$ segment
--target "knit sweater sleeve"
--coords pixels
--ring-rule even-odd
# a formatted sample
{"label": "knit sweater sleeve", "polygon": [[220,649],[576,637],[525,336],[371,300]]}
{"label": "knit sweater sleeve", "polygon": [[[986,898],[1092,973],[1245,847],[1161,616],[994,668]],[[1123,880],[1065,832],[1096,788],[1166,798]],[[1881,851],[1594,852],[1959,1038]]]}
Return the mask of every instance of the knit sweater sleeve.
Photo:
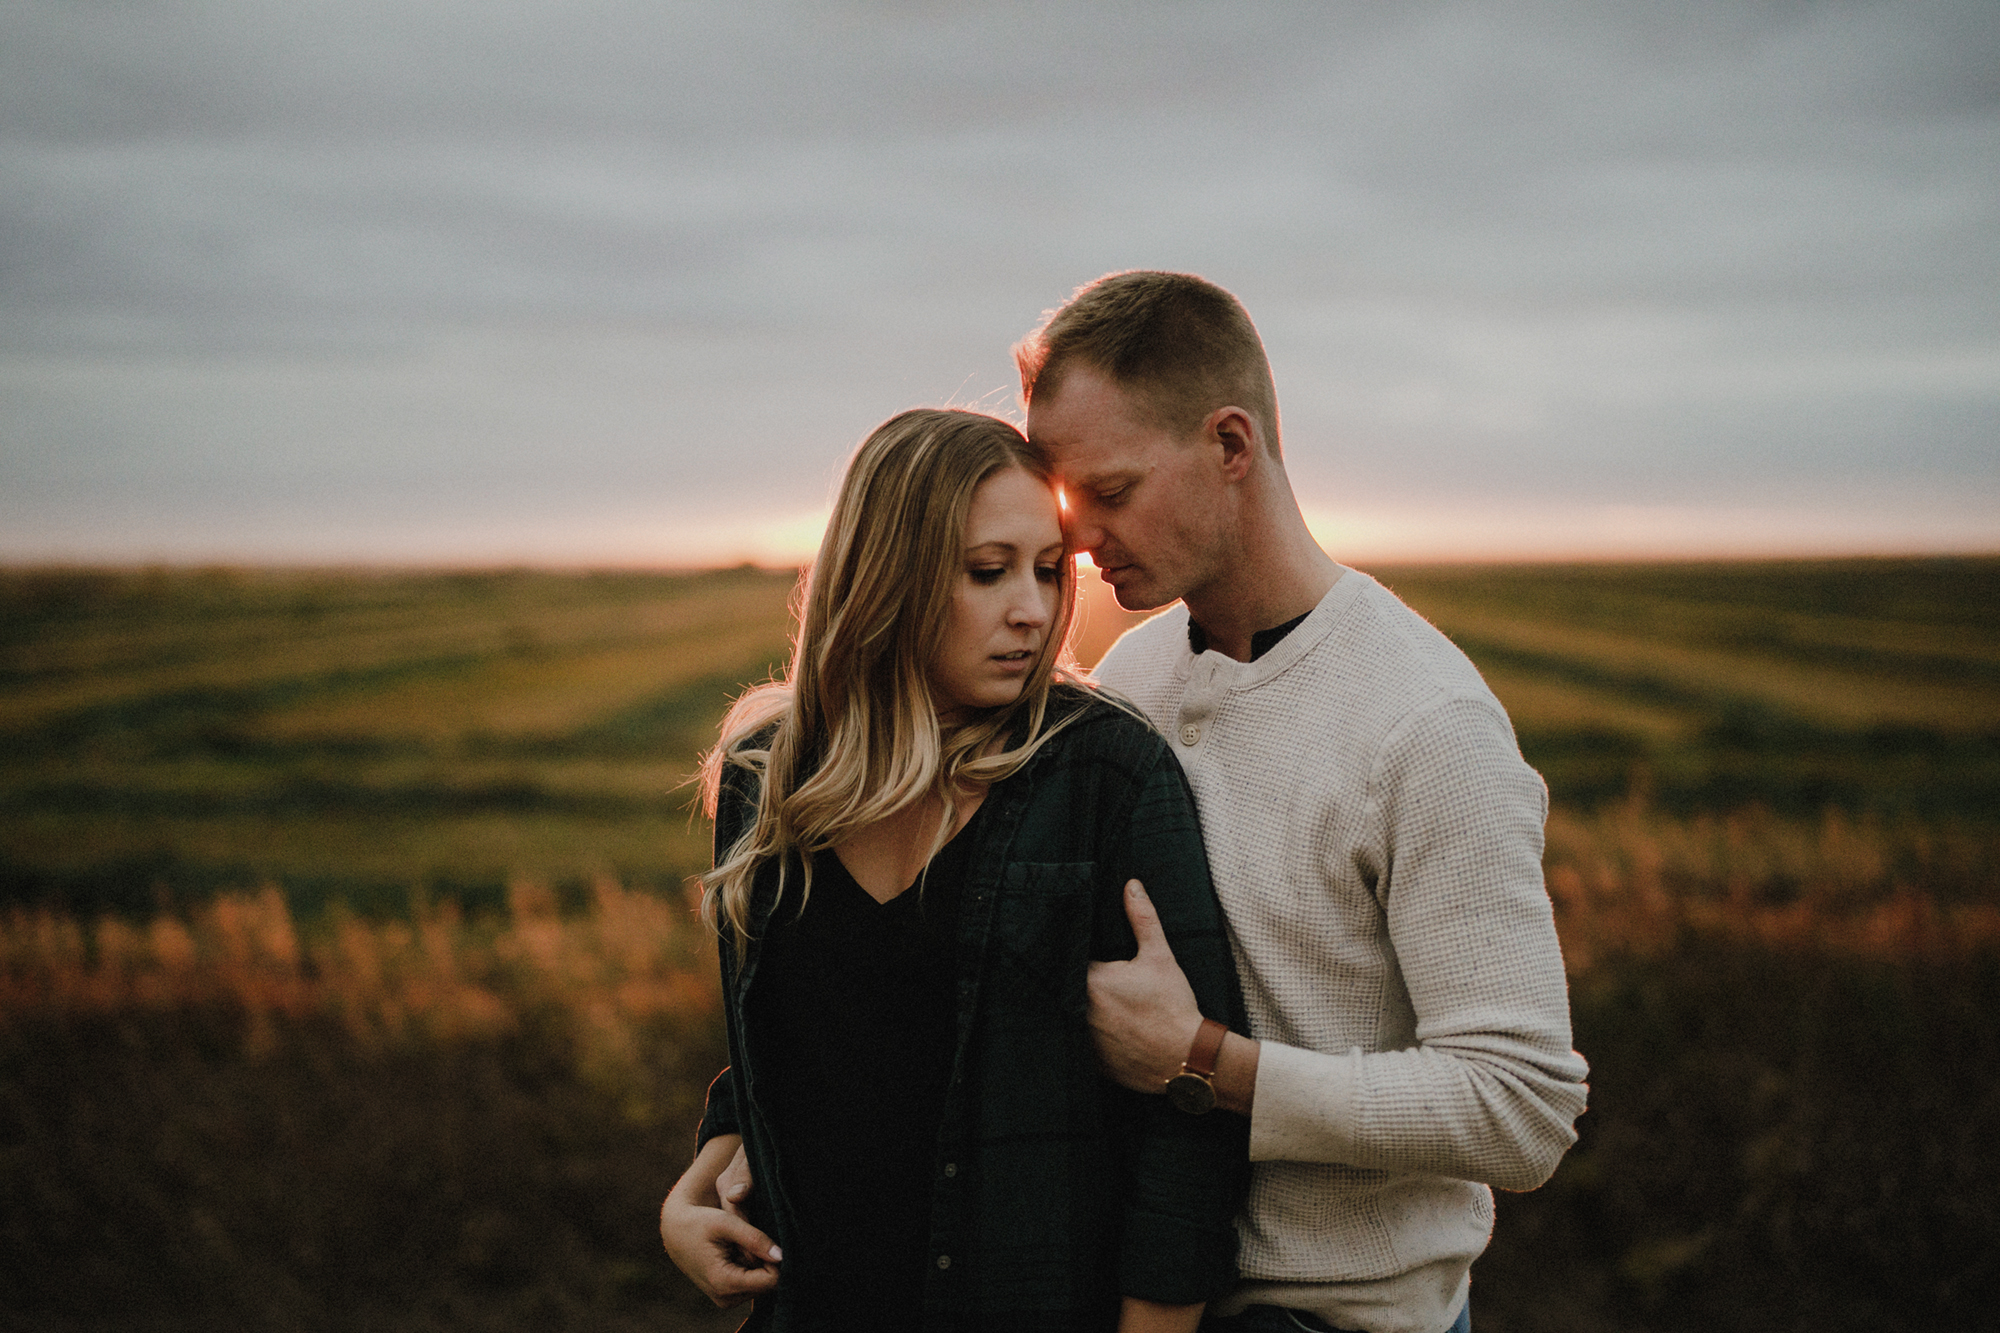
{"label": "knit sweater sleeve", "polygon": [[1520,757],[1504,715],[1492,701],[1458,694],[1418,710],[1387,735],[1374,765],[1368,793],[1374,846],[1364,853],[1414,1019],[1414,1043],[1397,1049],[1314,1052],[1267,1041],[1261,1050],[1251,1129],[1252,1160],[1325,1162],[1467,1179],[1513,1190],[1532,1189],[1546,1180],[1575,1138],[1573,1123],[1585,1106],[1585,1061],[1572,1050],[1565,976],[1540,866],[1547,789]]}

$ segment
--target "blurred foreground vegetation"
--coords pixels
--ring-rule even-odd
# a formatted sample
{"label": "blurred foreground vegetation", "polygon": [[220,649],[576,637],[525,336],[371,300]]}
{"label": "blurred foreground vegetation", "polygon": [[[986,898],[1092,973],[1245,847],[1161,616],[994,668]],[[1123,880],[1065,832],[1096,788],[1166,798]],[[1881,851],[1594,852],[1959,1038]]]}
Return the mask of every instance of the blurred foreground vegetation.
{"label": "blurred foreground vegetation", "polygon": [[[659,1256],[657,1201],[686,1160],[704,1081],[721,1062],[711,947],[691,920],[682,882],[707,856],[682,783],[730,694],[783,660],[789,574],[354,574],[222,571],[15,571],[0,581],[0,1233],[0,1327],[47,1329],[726,1328]],[[1481,663],[1554,793],[1547,864],[1594,1092],[1581,1143],[1543,1191],[1502,1198],[1494,1246],[1474,1271],[1480,1330],[1923,1329],[1982,1325],[2000,1284],[2000,637],[2000,559],[1720,565],[1437,567],[1375,570]],[[1126,618],[1094,606],[1086,661]]]}

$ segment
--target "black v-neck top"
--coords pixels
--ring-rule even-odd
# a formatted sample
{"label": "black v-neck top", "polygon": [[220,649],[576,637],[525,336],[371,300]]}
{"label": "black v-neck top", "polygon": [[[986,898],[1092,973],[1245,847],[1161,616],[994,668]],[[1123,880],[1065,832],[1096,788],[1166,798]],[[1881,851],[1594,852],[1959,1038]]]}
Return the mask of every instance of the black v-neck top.
{"label": "black v-neck top", "polygon": [[977,813],[937,854],[917,883],[885,903],[877,903],[830,850],[815,857],[812,888],[803,913],[782,904],[772,918],[746,1019],[771,1058],[759,1078],[768,1087],[773,1132],[788,1170],[784,1184],[802,1224],[798,1245],[812,1245],[812,1289],[798,1292],[805,1306],[832,1328],[915,1330],[920,1326],[938,1138],[953,1060],[957,970],[954,955],[962,886]]}

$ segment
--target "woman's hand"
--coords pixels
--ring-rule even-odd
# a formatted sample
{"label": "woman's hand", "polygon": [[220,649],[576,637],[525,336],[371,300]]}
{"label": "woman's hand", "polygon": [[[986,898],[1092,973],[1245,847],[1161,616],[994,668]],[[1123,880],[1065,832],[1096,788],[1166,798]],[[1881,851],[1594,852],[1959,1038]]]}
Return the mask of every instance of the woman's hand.
{"label": "woman's hand", "polygon": [[741,1154],[741,1137],[721,1134],[707,1143],[662,1203],[660,1225],[664,1247],[678,1268],[716,1305],[727,1308],[775,1288],[782,1254],[772,1241],[740,1215],[724,1207],[716,1188],[718,1176]]}
{"label": "woman's hand", "polygon": [[726,1167],[717,1178],[715,1186],[720,1198],[720,1206],[726,1211],[740,1218],[747,1218],[744,1207],[750,1196],[754,1184],[745,1153],[739,1142],[738,1148]]}

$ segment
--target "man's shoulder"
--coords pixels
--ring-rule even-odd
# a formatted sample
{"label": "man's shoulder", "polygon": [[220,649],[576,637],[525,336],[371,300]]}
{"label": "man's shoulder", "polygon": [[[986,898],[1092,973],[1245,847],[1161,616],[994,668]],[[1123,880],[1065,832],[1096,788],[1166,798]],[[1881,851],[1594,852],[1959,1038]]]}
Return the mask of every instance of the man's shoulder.
{"label": "man's shoulder", "polygon": [[1407,708],[1426,701],[1473,698],[1499,706],[1477,668],[1458,646],[1389,588],[1369,576],[1351,572],[1358,585],[1349,609],[1321,644],[1323,650],[1341,659],[1344,670],[1352,671],[1359,682],[1386,701],[1396,698]]}
{"label": "man's shoulder", "polygon": [[1092,673],[1096,680],[1122,693],[1130,694],[1170,672],[1186,653],[1188,616],[1184,604],[1176,603],[1122,634]]}

